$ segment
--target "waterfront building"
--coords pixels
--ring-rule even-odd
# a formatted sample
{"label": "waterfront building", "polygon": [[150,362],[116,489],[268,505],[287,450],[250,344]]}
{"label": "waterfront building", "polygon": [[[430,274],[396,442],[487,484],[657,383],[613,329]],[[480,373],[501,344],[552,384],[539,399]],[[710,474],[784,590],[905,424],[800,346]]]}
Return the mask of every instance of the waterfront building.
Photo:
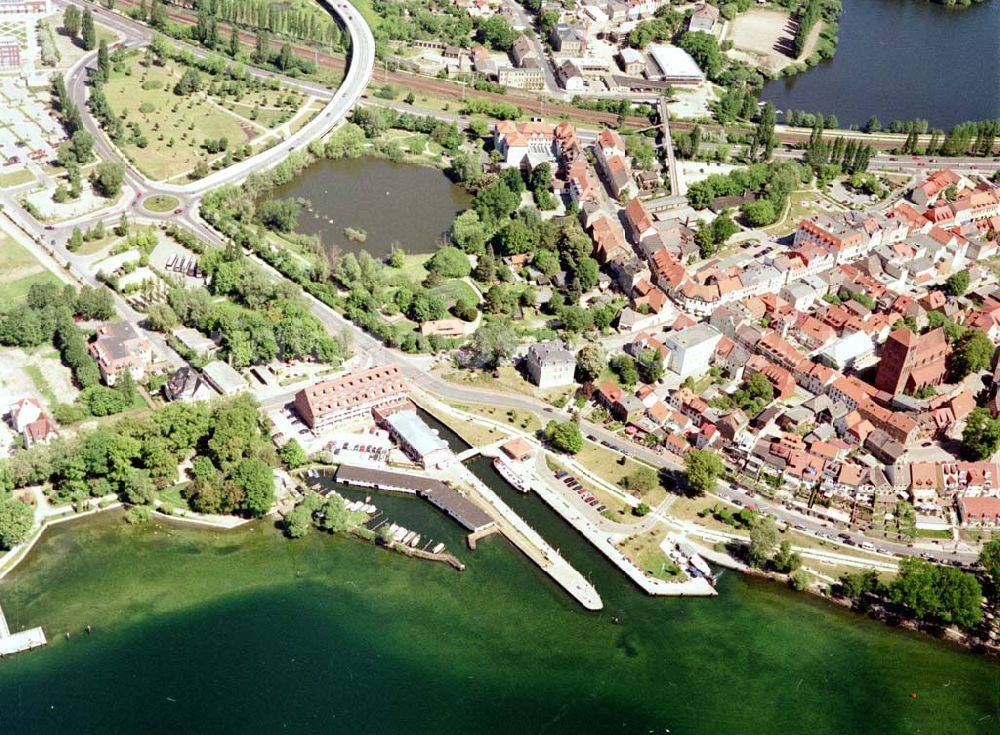
{"label": "waterfront building", "polygon": [[371,410],[405,402],[410,386],[397,365],[391,365],[371,369],[320,382],[299,391],[295,396],[295,407],[302,420],[313,430],[318,431],[349,422],[371,417]]}

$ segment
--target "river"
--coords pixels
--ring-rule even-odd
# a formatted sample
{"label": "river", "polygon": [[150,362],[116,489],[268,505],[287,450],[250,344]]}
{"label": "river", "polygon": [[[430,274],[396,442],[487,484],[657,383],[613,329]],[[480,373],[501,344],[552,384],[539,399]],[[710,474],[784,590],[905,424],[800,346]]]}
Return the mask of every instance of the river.
{"label": "river", "polygon": [[874,114],[886,125],[892,120],[927,119],[932,126],[946,129],[961,121],[1000,118],[1000,0],[990,0],[966,9],[952,9],[924,0],[844,0],[839,32],[839,44],[833,59],[794,77],[779,79],[766,85],[761,98],[773,102],[778,109],[798,109],[836,115],[841,126],[862,125]]}
{"label": "river", "polygon": [[[469,206],[470,198],[464,189],[454,184],[438,169],[428,166],[397,163],[368,156],[355,159],[319,160],[310,165],[292,181],[273,190],[271,194],[274,198],[301,197],[311,201],[312,210],[301,211],[297,231],[320,236],[326,249],[336,248],[343,252],[358,252],[363,249],[377,257],[387,256],[396,242],[408,253],[432,253],[456,215]],[[368,236],[363,244],[350,240],[343,234],[346,227],[364,230]]]}
{"label": "river", "polygon": [[390,518],[446,544],[467,566],[467,572],[407,558],[349,539],[315,533],[291,543],[266,521],[227,534],[160,523],[131,528],[113,513],[50,529],[24,564],[0,584],[0,601],[14,626],[43,625],[52,642],[47,648],[0,661],[0,726],[4,735],[106,733],[523,733],[838,733],[992,733],[1000,726],[1000,664],[917,634],[896,630],[778,585],[726,571],[716,599],[658,599],[645,596],[535,497],[516,494],[481,457],[470,465],[595,583],[607,607],[599,614],[585,612],[501,537],[489,537],[471,553],[458,526],[423,500],[377,495],[374,501]]}

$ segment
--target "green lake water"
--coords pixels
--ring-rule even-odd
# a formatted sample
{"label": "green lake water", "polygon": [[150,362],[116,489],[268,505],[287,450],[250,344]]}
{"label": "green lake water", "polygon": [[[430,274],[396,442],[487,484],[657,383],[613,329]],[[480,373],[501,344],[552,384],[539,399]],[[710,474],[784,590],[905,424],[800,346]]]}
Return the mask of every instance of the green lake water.
{"label": "green lake water", "polygon": [[[724,572],[716,600],[655,600],[639,592],[534,497],[503,488],[505,497],[594,581],[607,606],[600,614],[584,612],[502,538],[492,536],[471,553],[457,525],[419,499],[379,496],[374,500],[389,518],[445,543],[469,566],[463,574],[439,564],[409,559],[353,540],[317,534],[288,542],[267,522],[225,534],[159,523],[134,529],[113,513],[50,529],[27,562],[0,584],[0,600],[14,628],[43,624],[51,642],[47,648],[0,661],[0,733],[600,733],[988,733],[1000,731],[1000,665],[919,635],[897,631],[770,583]],[[472,467],[499,489],[503,484],[482,459]]]}

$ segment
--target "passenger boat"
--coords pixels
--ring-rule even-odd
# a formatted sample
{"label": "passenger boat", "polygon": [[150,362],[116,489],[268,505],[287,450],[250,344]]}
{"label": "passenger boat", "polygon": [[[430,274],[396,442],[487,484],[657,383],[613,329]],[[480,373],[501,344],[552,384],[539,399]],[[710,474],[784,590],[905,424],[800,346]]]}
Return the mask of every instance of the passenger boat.
{"label": "passenger boat", "polygon": [[517,490],[523,493],[527,493],[529,489],[522,479],[512,472],[503,460],[496,456],[493,460],[493,467],[507,482]]}

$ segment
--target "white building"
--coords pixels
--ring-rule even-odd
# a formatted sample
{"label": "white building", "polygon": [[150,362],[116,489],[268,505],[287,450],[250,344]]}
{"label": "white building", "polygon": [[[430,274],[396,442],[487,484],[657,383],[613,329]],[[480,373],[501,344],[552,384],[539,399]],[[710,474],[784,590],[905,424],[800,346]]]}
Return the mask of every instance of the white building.
{"label": "white building", "polygon": [[648,52],[658,68],[663,80],[669,82],[677,84],[696,84],[704,81],[704,74],[690,55],[679,47],[663,44],[651,44],[648,48]]}
{"label": "white building", "polygon": [[722,333],[707,323],[701,323],[666,335],[662,341],[670,351],[668,368],[684,378],[691,376],[700,376],[706,373],[710,367],[717,346],[722,337]]}
{"label": "white building", "polygon": [[871,339],[867,333],[858,331],[832,341],[821,350],[817,357],[825,364],[840,371],[856,367],[862,368],[874,362],[875,349]]}
{"label": "white building", "polygon": [[529,348],[526,360],[526,368],[532,382],[539,387],[544,389],[573,384],[576,363],[574,355],[561,342],[543,342],[532,344]]}

